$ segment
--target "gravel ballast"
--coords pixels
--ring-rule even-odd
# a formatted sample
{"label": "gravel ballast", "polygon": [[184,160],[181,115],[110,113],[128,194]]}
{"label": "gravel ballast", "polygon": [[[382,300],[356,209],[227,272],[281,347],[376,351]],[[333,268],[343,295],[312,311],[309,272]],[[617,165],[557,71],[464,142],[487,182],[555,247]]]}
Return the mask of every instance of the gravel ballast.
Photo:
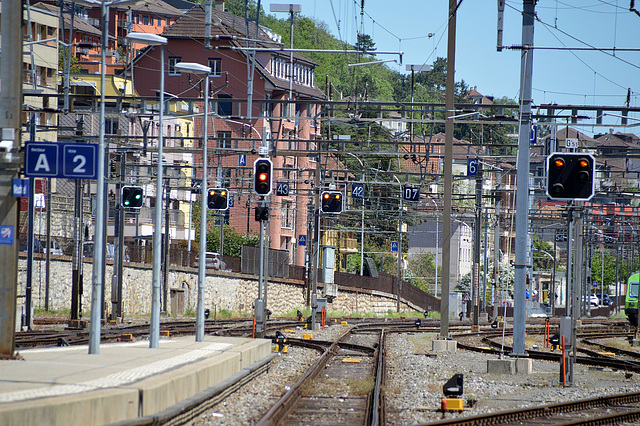
{"label": "gravel ballast", "polygon": [[[431,352],[432,340],[438,337],[436,333],[415,332],[398,334],[390,333],[387,338],[387,376],[385,390],[385,405],[386,425],[406,425],[422,423],[460,416],[476,415],[485,413],[596,397],[600,396],[640,391],[640,376],[632,375],[606,368],[601,370],[578,364],[574,366],[574,387],[562,387],[559,363],[533,360],[533,374],[500,375],[487,373],[487,360],[497,358],[491,355],[459,350],[455,352]],[[200,425],[254,425],[264,414],[301,376],[304,372],[318,357],[318,351],[289,346],[288,353],[283,354],[273,361],[268,371],[198,418],[193,424]],[[464,412],[439,412],[443,385],[456,373],[464,374]],[[315,340],[330,340],[344,332],[346,327],[336,325],[312,333]],[[301,337],[303,331],[295,330],[291,337]]]}

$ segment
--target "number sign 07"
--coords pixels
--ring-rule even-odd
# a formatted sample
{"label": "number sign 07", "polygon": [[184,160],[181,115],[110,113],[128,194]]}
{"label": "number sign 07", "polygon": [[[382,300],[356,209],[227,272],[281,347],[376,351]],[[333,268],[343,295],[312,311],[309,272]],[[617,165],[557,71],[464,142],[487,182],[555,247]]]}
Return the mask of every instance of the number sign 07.
{"label": "number sign 07", "polygon": [[413,201],[419,201],[420,197],[420,187],[405,186],[403,190],[403,198],[404,200]]}

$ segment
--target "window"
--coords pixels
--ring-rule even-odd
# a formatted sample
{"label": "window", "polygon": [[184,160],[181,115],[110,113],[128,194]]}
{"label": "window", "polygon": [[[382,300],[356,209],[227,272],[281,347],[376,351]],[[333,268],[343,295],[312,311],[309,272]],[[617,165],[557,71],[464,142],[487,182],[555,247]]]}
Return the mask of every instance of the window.
{"label": "window", "polygon": [[228,131],[220,131],[218,132],[217,133],[217,147],[220,148],[232,148],[232,133]]}
{"label": "window", "polygon": [[105,127],[104,125],[105,130],[105,134],[114,135],[116,135],[118,131],[118,119],[116,118],[105,118]]}
{"label": "window", "polygon": [[[231,116],[233,108],[232,107],[232,102],[220,102],[219,100],[217,109],[218,111],[218,115],[225,116]],[[218,97],[220,99],[229,99],[233,97],[231,95],[223,94],[219,94]]]}
{"label": "window", "polygon": [[175,65],[180,62],[182,62],[182,58],[180,57],[169,57],[168,64],[169,66],[168,75],[173,76],[177,76],[181,75],[181,73],[175,69]]}
{"label": "window", "polygon": [[162,26],[162,19],[163,18],[159,17],[157,19],[157,26],[160,27]]}
{"label": "window", "polygon": [[221,59],[219,58],[209,58],[208,61],[208,65],[211,69],[211,76],[217,77],[222,75],[221,66]]}
{"label": "window", "polygon": [[150,20],[149,17],[150,19],[149,15],[144,15],[143,17],[143,21],[144,25],[149,25],[150,21],[149,23]]}
{"label": "window", "polygon": [[282,203],[281,216],[282,214],[281,221],[281,226],[284,228],[293,228],[293,210],[291,201],[283,201]]}

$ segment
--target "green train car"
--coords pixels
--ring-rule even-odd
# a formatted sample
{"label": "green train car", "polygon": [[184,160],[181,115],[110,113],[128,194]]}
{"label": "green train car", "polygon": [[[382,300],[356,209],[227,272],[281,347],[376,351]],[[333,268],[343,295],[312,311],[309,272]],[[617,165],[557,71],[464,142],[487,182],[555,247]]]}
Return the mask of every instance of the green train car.
{"label": "green train car", "polygon": [[631,325],[638,325],[638,298],[640,282],[640,272],[636,272],[630,276],[628,280],[627,285],[625,300],[625,312]]}

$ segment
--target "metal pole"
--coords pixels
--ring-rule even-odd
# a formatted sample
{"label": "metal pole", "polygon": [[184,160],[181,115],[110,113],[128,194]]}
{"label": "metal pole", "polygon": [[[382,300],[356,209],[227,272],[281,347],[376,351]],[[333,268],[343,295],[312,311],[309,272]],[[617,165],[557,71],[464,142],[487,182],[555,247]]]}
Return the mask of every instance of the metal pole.
{"label": "metal pole", "polygon": [[451,200],[453,176],[452,172],[454,123],[452,118],[455,114],[454,96],[455,86],[455,53],[457,0],[449,0],[447,69],[451,72],[447,72],[446,91],[445,153],[444,158],[444,195],[443,218],[443,240],[442,275],[443,279],[442,288],[440,334],[440,338],[449,338],[449,306],[451,243]]}
{"label": "metal pole", "polygon": [[497,307],[495,307],[495,293],[496,289],[499,289],[500,275],[499,262],[500,264],[500,225],[501,203],[502,199],[501,192],[496,188],[495,194],[496,198],[495,209],[495,217],[494,240],[494,260],[493,271],[494,281],[492,290],[491,305],[494,306],[493,317],[497,319]]}
{"label": "metal pole", "polygon": [[[258,298],[255,303],[256,333],[256,337],[260,338],[264,337],[264,331],[263,327],[264,321],[264,299],[262,299],[264,276],[264,229],[265,221],[260,220],[260,229],[259,262]],[[266,201],[260,201],[258,206],[263,207],[266,205]]]}
{"label": "metal pole", "polygon": [[[565,318],[570,317],[572,330],[575,322],[575,315],[572,315],[572,311],[574,303],[572,299],[574,291],[574,286],[572,285],[573,273],[571,265],[572,265],[573,257],[572,253],[573,249],[573,211],[570,206],[568,209],[567,242],[567,263],[566,278],[565,301]],[[567,360],[568,364],[565,376],[567,379],[567,383],[570,387],[572,383],[573,357],[568,357],[563,351],[563,355]],[[571,342],[575,345],[575,341]]]}
{"label": "metal pole", "polygon": [[[150,348],[159,348],[160,320],[161,252],[162,216],[163,170],[163,122],[164,100],[164,74],[165,66],[164,62],[165,50],[165,45],[161,45],[160,82],[160,100],[158,145],[156,191],[156,199],[152,255],[153,259],[152,288],[151,313],[149,345]],[[168,222],[166,228],[168,233]]]}
{"label": "metal pole", "polygon": [[11,231],[12,244],[0,245],[0,315],[0,358],[9,359],[14,357],[15,344],[17,279],[19,239],[18,230],[18,203],[12,194],[12,179],[17,178],[22,162],[22,155],[17,155],[21,144],[22,112],[23,98],[22,94],[23,34],[23,9],[20,2],[3,1],[1,5],[0,25],[2,29],[0,72],[2,83],[0,90],[0,133],[3,146],[6,146],[7,152],[0,155],[0,225]]}
{"label": "metal pole", "polygon": [[[34,178],[30,176],[29,181],[28,219],[27,258],[27,272],[25,294],[25,324],[21,324],[29,330],[31,329],[32,292],[32,287],[34,264],[33,254],[34,244],[34,226],[35,204],[35,190],[36,182]],[[35,141],[35,113],[30,113],[30,139]]]}
{"label": "metal pole", "polygon": [[290,47],[291,51],[289,61],[290,59],[289,80],[289,94],[288,98],[289,102],[288,106],[289,118],[293,117],[295,114],[295,110],[292,111],[293,89],[294,68],[293,53],[293,32],[294,14],[293,7],[290,7]]}
{"label": "metal pole", "polygon": [[82,249],[80,221],[82,213],[81,200],[82,188],[78,186],[80,181],[76,180],[74,210],[74,248],[72,260],[72,283],[71,306],[71,312],[70,319],[76,322],[79,318],[79,302],[81,282],[80,281],[80,262],[82,262]]}
{"label": "metal pole", "polygon": [[397,299],[397,312],[400,312],[401,308],[402,281],[402,230],[403,223],[402,219],[403,207],[403,195],[402,185],[400,185],[401,194],[400,195],[400,206],[398,224],[398,231],[399,235],[398,240],[398,257],[397,270],[398,274]]}
{"label": "metal pole", "polygon": [[206,251],[207,229],[207,203],[206,199],[208,192],[208,127],[209,85],[209,75],[207,74],[205,78],[204,115],[204,119],[203,130],[204,134],[203,141],[203,172],[201,188],[201,200],[200,231],[199,253],[198,276],[197,308],[196,323],[196,342],[204,341],[204,326],[205,322],[204,313],[205,309],[204,304],[206,276]]}
{"label": "metal pole", "polygon": [[437,204],[435,200],[431,199],[434,203],[436,209],[436,213],[435,217],[436,221],[435,249],[435,274],[434,280],[435,282],[434,295],[437,299],[438,295],[438,256],[440,247],[439,226],[439,221],[437,208]]}
{"label": "metal pole", "polygon": [[320,245],[320,191],[321,171],[320,150],[318,145],[318,157],[316,160],[316,170],[314,178],[315,197],[314,198],[314,227],[313,250],[313,276],[311,300],[311,329],[316,330],[317,292],[319,257]]}
{"label": "metal pole", "polygon": [[169,254],[169,244],[170,240],[169,236],[170,230],[170,214],[169,210],[170,202],[170,180],[167,178],[164,191],[165,197],[165,207],[164,211],[165,215],[163,240],[162,249],[162,255],[164,267],[162,270],[163,274],[162,281],[162,291],[163,293],[161,298],[162,306],[162,312],[167,313],[168,311],[168,266],[170,261]]}
{"label": "metal pole", "polygon": [[103,1],[101,5],[102,20],[101,65],[101,93],[99,121],[99,138],[96,192],[96,215],[94,251],[94,262],[92,278],[92,297],[89,348],[89,354],[99,354],[102,301],[104,262],[103,264],[105,218],[102,213],[105,207],[105,200],[103,188],[105,181],[105,135],[104,131],[105,109],[105,93],[106,79],[105,75],[106,53],[108,46],[108,32],[109,6]]}
{"label": "metal pole", "polygon": [[[364,193],[363,191],[361,218],[361,248],[360,271],[360,276],[363,276],[364,254],[364,230],[365,210],[365,206]],[[361,178],[363,185],[365,180],[364,165],[363,166],[363,172],[362,170]]]}
{"label": "metal pole", "polygon": [[[527,225],[529,221],[529,157],[531,120],[533,53],[531,49],[526,48],[522,51],[521,60],[521,77],[519,130],[517,165],[516,215],[515,222],[516,237],[515,244],[514,320],[512,355],[525,355],[524,340],[525,334],[526,312],[525,301],[527,269]],[[523,0],[522,41],[522,46],[533,46],[534,36],[535,0]]]}
{"label": "metal pole", "polygon": [[477,331],[479,324],[480,300],[479,294],[480,272],[480,257],[481,243],[480,245],[482,220],[481,214],[482,212],[482,176],[481,163],[477,161],[478,167],[476,181],[475,218],[474,231],[474,243],[473,296],[473,317],[472,330]]}
{"label": "metal pole", "polygon": [[121,235],[123,232],[122,227],[124,223],[122,219],[124,212],[122,205],[122,184],[124,176],[124,167],[123,158],[124,154],[122,151],[118,156],[120,165],[120,169],[118,182],[116,186],[114,233],[114,253],[112,278],[111,297],[112,306],[111,315],[111,320],[116,321],[120,315],[121,309],[121,295],[122,289],[121,285],[122,281],[118,278],[121,276],[121,252]]}
{"label": "metal pole", "polygon": [[[119,231],[117,245],[117,293],[118,299],[116,317],[123,318],[122,306],[123,282],[124,243],[125,231],[125,223],[126,209],[119,205],[118,227]],[[126,166],[126,152],[122,152],[120,158],[120,182],[124,181]]]}
{"label": "metal pole", "polygon": [[47,211],[46,216],[46,227],[47,231],[46,238],[46,245],[47,249],[46,253],[45,292],[45,296],[44,307],[45,311],[49,311],[49,301],[50,279],[50,270],[51,240],[51,178],[47,178],[46,183],[47,187],[46,192],[46,203],[45,203]]}

